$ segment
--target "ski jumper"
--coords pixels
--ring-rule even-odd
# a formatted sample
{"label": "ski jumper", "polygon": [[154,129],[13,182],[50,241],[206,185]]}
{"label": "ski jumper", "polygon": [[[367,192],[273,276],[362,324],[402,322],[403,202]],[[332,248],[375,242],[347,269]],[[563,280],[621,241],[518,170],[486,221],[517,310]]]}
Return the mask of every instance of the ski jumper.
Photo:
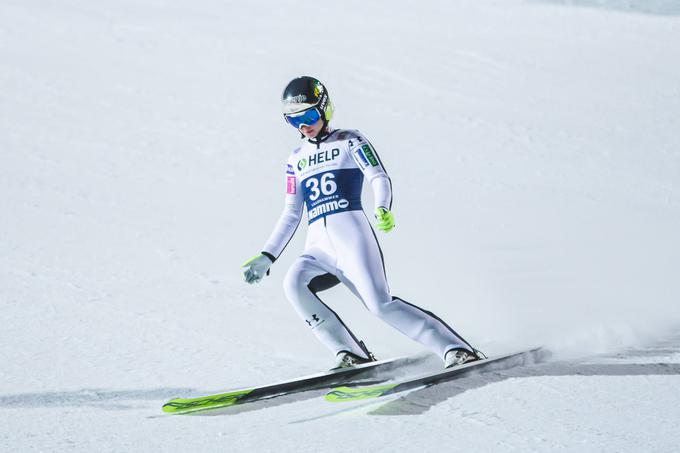
{"label": "ski jumper", "polygon": [[345,284],[371,312],[398,330],[443,358],[446,352],[455,348],[474,349],[445,323],[432,313],[391,295],[386,277],[382,253],[371,225],[362,208],[361,198],[363,182],[366,178],[374,191],[375,207],[391,209],[392,199],[391,182],[375,150],[365,137],[355,130],[332,130],[325,138],[317,142],[307,140],[291,153],[287,163],[285,206],[273,232],[262,250],[277,259],[294,234],[302,218],[303,206],[306,206],[309,224],[304,253],[298,258],[289,270],[284,281],[285,293],[299,315],[322,343],[335,354],[345,351],[367,358],[368,352],[335,312],[318,297],[318,293],[341,283]]}

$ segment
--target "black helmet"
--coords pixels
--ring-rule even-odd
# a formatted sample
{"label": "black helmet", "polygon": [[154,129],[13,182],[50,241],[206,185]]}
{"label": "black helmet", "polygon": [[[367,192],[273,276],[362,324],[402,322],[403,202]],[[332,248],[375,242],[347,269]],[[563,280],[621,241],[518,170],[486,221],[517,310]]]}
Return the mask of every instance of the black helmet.
{"label": "black helmet", "polygon": [[326,125],[330,120],[333,113],[333,106],[326,88],[320,81],[313,77],[307,76],[302,76],[292,80],[285,88],[282,95],[282,105],[284,117],[286,115],[297,113],[313,108],[317,108],[325,121]]}

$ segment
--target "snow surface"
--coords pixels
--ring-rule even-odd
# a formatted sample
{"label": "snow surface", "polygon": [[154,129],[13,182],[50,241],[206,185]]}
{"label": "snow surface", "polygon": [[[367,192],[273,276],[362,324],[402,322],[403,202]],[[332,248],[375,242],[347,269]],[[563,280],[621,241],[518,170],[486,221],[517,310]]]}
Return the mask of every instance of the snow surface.
{"label": "snow surface", "polygon": [[[0,451],[374,451],[675,451],[679,416],[680,292],[680,8],[677,1],[458,0],[423,3],[351,0],[330,5],[280,1],[58,0],[4,0],[0,4],[0,334]],[[394,181],[396,229],[381,239],[393,293],[437,313],[488,355],[543,343],[555,353],[552,362],[473,377],[372,404],[329,405],[316,393],[211,417],[159,417],[165,399],[280,380],[325,369],[332,361],[283,298],[281,283],[286,268],[302,249],[302,231],[262,284],[252,288],[242,282],[238,266],[261,248],[282,206],[282,165],[298,137],[281,119],[278,100],[285,82],[302,73],[325,80],[336,107],[335,126],[361,129],[376,146]],[[324,296],[380,358],[422,352],[421,348],[369,315],[345,289]]]}

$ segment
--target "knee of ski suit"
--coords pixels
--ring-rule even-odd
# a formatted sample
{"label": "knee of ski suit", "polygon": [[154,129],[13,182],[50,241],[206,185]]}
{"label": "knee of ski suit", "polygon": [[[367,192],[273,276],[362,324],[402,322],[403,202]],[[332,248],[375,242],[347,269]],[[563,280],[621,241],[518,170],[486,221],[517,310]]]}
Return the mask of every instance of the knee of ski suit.
{"label": "knee of ski suit", "polygon": [[394,301],[389,294],[380,294],[381,297],[371,298],[374,300],[367,300],[364,298],[365,305],[372,314],[379,318],[384,319],[389,318],[390,315],[395,307],[394,305]]}
{"label": "knee of ski suit", "polygon": [[297,260],[289,269],[284,278],[283,285],[285,296],[291,301],[298,301],[302,295],[310,292],[307,286],[309,283],[305,277],[305,272],[304,265],[302,260]]}

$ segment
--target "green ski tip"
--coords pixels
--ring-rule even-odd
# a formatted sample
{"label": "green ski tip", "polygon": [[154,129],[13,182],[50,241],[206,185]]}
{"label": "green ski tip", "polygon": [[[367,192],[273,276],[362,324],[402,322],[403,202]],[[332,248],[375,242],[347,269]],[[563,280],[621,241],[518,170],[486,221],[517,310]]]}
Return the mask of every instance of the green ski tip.
{"label": "green ski tip", "polygon": [[383,385],[379,385],[373,386],[352,388],[350,387],[341,387],[335,388],[325,395],[325,399],[330,402],[342,402],[358,400],[362,400],[381,397],[398,385],[396,384],[387,384]]}
{"label": "green ski tip", "polygon": [[177,414],[193,412],[201,410],[213,409],[231,406],[237,404],[239,400],[252,392],[252,389],[247,389],[221,394],[192,398],[175,398],[165,403],[162,408],[163,412]]}

